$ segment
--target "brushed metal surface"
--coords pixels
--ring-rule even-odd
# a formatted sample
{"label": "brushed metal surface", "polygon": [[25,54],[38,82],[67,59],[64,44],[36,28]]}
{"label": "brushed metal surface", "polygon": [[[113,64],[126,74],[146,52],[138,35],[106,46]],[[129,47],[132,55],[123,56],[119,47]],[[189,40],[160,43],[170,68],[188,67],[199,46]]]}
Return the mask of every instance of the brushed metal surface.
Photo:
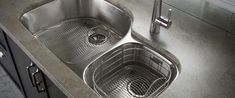
{"label": "brushed metal surface", "polygon": [[[66,64],[70,66],[71,68],[77,70],[75,71],[81,78],[84,69],[88,63],[110,48],[113,45],[122,39],[127,33],[131,31],[132,18],[131,15],[125,12],[121,9],[103,0],[55,0],[32,10],[22,15],[21,20],[22,22],[29,31],[31,31],[32,35],[39,40],[44,44],[59,58]],[[100,33],[105,39],[97,39],[99,35]],[[107,30],[100,31],[94,28],[102,29],[102,28]],[[98,41],[106,40],[103,42],[98,42]],[[97,34],[98,36],[93,36]]]}
{"label": "brushed metal surface", "polygon": [[[166,62],[168,66],[165,71],[159,70],[152,73],[157,74],[162,74],[161,77],[153,77],[155,81],[151,81],[149,84],[153,85],[153,88],[149,87],[148,86],[149,92],[143,92],[144,89],[135,89],[129,84],[129,88],[125,88],[130,92],[127,94],[136,94],[133,96],[138,96],[149,97],[147,96],[156,97],[169,86],[174,79],[179,75],[180,69],[180,64],[176,57],[168,52],[159,48],[159,49],[154,48],[147,44],[131,36],[132,30],[131,31],[133,17],[131,13],[127,9],[123,9],[119,6],[115,6],[103,0],[56,0],[51,2],[34,9],[22,15],[21,20],[27,29],[31,32],[33,36],[46,46],[49,49],[79,76],[91,87],[90,83],[93,76],[94,68],[98,67],[91,66],[99,59],[105,60],[108,58],[103,58],[103,56],[108,55],[114,55],[109,51],[115,51],[119,49],[118,47],[126,46],[126,44],[132,43],[129,48],[138,47],[142,47],[144,53],[151,53],[148,55],[157,55],[157,59],[153,60],[158,62],[158,60]],[[157,65],[152,65],[148,63],[147,65],[152,66],[152,68],[147,68],[153,70]],[[150,74],[143,76],[144,82]],[[121,97],[123,94],[118,94],[112,97]],[[159,84],[157,80],[165,83]],[[136,82],[132,81],[135,86],[136,86]],[[132,67],[130,68],[134,69],[137,67]],[[111,97],[110,96],[100,96],[105,97]],[[115,78],[119,81],[121,79]],[[143,93],[136,93],[140,91]],[[141,66],[144,68],[147,66]],[[141,73],[139,70],[137,73]],[[96,88],[98,94],[99,92]],[[128,84],[125,86],[128,87]]]}
{"label": "brushed metal surface", "polygon": [[[110,48],[113,44],[117,43],[122,38],[121,33],[117,32],[118,31],[115,32],[113,28],[111,28],[107,25],[106,25],[99,21],[94,19],[76,19],[74,20],[69,20],[62,22],[55,26],[48,28],[47,30],[35,33],[34,36],[44,44],[54,53],[64,62],[67,64],[71,65],[82,64],[87,61],[89,61],[91,57],[92,58],[98,54],[103,52]],[[103,34],[103,35],[106,39],[107,40],[103,42],[99,42],[97,37],[97,41],[96,44],[94,39],[93,42],[88,41],[96,36],[91,34],[95,33],[94,34],[98,33]],[[100,27],[104,27],[108,30],[107,31],[103,31],[99,32],[99,31],[92,29],[95,28],[103,29]]]}

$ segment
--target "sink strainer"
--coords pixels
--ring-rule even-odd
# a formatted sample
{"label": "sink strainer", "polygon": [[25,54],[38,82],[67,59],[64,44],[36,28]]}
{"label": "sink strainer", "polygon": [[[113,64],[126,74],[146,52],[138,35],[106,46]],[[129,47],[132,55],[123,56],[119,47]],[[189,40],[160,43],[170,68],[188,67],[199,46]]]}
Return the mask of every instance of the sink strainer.
{"label": "sink strainer", "polygon": [[110,54],[110,56],[106,56],[102,61],[96,63],[99,67],[96,68],[93,74],[93,86],[96,92],[98,92],[102,97],[109,98],[147,98],[145,97],[152,98],[158,96],[169,84],[169,82],[171,75],[170,65],[162,60],[158,56],[153,54],[152,51],[139,47],[127,47],[118,50],[113,53]]}
{"label": "sink strainer", "polygon": [[90,42],[92,44],[98,45],[102,44],[106,42],[110,35],[110,30],[106,27],[102,25],[101,25],[94,27],[89,30],[88,35],[88,42]]}

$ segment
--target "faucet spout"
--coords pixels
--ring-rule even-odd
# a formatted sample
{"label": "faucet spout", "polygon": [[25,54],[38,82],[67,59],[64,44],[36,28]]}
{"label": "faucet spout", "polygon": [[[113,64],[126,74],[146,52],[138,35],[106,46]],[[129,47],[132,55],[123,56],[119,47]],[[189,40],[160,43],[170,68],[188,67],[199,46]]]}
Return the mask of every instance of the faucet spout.
{"label": "faucet spout", "polygon": [[168,18],[164,18],[161,14],[162,8],[162,0],[154,0],[154,4],[153,8],[152,17],[151,23],[150,32],[151,33],[159,34],[160,32],[160,26],[162,26],[166,28],[169,28],[170,27],[172,22],[171,19],[171,15],[172,9],[169,9],[168,14]]}

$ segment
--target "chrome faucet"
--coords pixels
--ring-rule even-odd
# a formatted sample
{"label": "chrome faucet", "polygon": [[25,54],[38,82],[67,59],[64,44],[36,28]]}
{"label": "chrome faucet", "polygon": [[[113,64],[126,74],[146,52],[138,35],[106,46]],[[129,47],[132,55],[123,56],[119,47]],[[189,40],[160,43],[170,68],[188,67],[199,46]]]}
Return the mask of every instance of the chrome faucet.
{"label": "chrome faucet", "polygon": [[162,26],[166,28],[169,28],[170,27],[172,23],[171,19],[171,15],[172,9],[169,9],[168,12],[168,16],[169,17],[165,18],[161,15],[162,5],[162,0],[154,0],[154,4],[151,23],[150,33],[157,34],[161,33],[160,32],[160,26]]}

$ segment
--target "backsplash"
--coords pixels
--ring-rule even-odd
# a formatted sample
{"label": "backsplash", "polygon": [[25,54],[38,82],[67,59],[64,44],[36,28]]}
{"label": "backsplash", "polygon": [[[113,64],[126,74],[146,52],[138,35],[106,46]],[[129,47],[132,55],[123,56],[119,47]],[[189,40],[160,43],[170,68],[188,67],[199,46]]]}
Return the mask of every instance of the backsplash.
{"label": "backsplash", "polygon": [[[235,2],[232,0],[163,0],[165,3],[170,5],[176,8],[194,16],[208,23],[216,26],[234,34],[235,34],[235,11],[232,3]],[[220,1],[229,2],[230,2],[230,6],[226,6],[226,4],[221,4],[224,2],[220,2]],[[215,3],[215,1],[218,1],[218,2]]]}

